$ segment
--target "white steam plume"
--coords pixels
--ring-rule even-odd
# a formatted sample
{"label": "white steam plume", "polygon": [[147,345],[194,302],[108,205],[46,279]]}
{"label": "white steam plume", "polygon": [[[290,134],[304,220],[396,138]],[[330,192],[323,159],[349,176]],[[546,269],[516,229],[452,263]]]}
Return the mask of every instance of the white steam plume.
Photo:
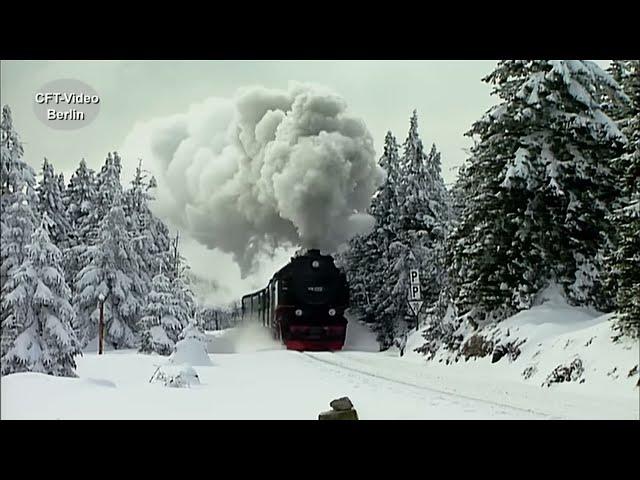
{"label": "white steam plume", "polygon": [[365,213],[373,194],[382,181],[385,172],[377,165],[371,136],[362,120],[347,113],[345,100],[321,86],[291,83],[287,91],[274,90],[258,87],[240,89],[232,99],[211,98],[190,107],[187,113],[154,120],[150,124],[151,171],[158,177],[161,198],[156,206],[156,211],[203,244],[232,254],[244,277],[253,269],[258,254],[271,252],[278,246],[299,246],[332,252],[355,234],[366,231],[373,226],[373,218]]}

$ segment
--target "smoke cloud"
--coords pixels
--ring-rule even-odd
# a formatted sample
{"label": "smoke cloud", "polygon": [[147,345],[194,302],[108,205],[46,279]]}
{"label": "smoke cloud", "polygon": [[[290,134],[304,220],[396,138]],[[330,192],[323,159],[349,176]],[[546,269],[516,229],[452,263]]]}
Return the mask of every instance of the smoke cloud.
{"label": "smoke cloud", "polygon": [[154,120],[148,124],[147,136],[151,158],[144,162],[157,178],[161,193],[155,208],[156,212],[206,246],[232,254],[244,277],[256,268],[256,260],[263,254],[271,255],[276,248],[298,246],[332,252],[354,235],[371,229],[375,220],[365,213],[373,194],[384,178],[384,172],[377,164],[371,136],[362,120],[348,113],[345,99],[323,87],[307,84],[291,83],[286,91],[254,87],[239,89],[232,98],[211,98],[190,107],[186,113]]}

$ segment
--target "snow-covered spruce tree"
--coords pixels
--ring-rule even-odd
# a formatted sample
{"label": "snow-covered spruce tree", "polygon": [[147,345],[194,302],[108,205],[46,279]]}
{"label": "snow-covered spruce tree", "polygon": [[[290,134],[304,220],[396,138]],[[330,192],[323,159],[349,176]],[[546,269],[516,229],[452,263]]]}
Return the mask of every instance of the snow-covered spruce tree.
{"label": "snow-covered spruce tree", "polygon": [[[37,197],[35,191],[35,174],[33,170],[23,159],[23,149],[17,133],[13,127],[11,112],[9,106],[3,106],[0,124],[0,299],[5,297],[5,285],[13,269],[17,268],[24,260],[26,253],[25,248],[30,242],[34,227],[37,221],[32,208],[35,208]],[[15,329],[4,322],[11,313],[10,307],[1,307],[0,312],[0,324],[2,339],[0,348],[3,352],[14,337]]]}
{"label": "snow-covered spruce tree", "polygon": [[100,172],[96,176],[96,196],[93,216],[94,215],[95,221],[93,222],[94,230],[88,232],[88,236],[89,244],[95,244],[100,238],[100,228],[96,228],[108,214],[114,204],[115,198],[120,198],[123,208],[126,208],[125,200],[122,198],[123,190],[120,179],[121,171],[121,159],[115,151],[114,153],[108,153]]}
{"label": "snow-covered spruce tree", "polygon": [[88,248],[86,253],[92,260],[77,275],[74,304],[77,310],[77,329],[83,346],[98,335],[99,307],[100,294],[104,297],[105,340],[117,348],[127,348],[135,345],[141,308],[141,300],[145,287],[140,275],[140,261],[133,246],[127,228],[124,210],[121,204],[121,196],[116,196],[113,205],[101,224],[100,229],[101,238],[99,243]]}
{"label": "snow-covered spruce tree", "polygon": [[170,268],[166,253],[170,248],[169,230],[164,223],[151,212],[149,204],[154,198],[151,192],[157,186],[154,177],[148,177],[147,172],[143,169],[140,161],[130,187],[125,194],[125,210],[127,214],[129,225],[128,227],[134,240],[134,245],[144,264],[144,270],[145,282],[150,284],[153,277],[160,272],[166,272]]}
{"label": "snow-covered spruce tree", "polygon": [[[449,193],[450,217],[445,228],[445,240],[443,244],[438,243],[436,257],[445,259],[442,274],[442,287],[439,301],[434,308],[436,314],[429,317],[423,336],[426,342],[415,351],[424,354],[428,359],[432,359],[440,348],[443,347],[449,350],[454,350],[459,346],[461,339],[458,329],[461,323],[455,307],[455,300],[458,296],[459,289],[457,283],[458,273],[452,265],[451,260],[458,241],[453,234],[459,226],[458,218],[464,206],[464,197],[460,188],[460,181],[457,181]],[[459,177],[465,177],[464,164],[458,171]]]}
{"label": "snow-covered spruce tree", "polygon": [[38,185],[38,203],[37,207],[40,215],[44,215],[46,213],[51,222],[49,226],[50,237],[54,244],[62,251],[68,247],[68,238],[71,228],[68,219],[66,209],[63,202],[63,195],[64,189],[61,190],[60,177],[55,175],[53,165],[45,158],[43,164],[42,173],[42,177]]}
{"label": "snow-covered spruce tree", "polygon": [[422,256],[420,260],[421,285],[426,311],[435,321],[445,313],[439,304],[443,285],[445,265],[444,248],[447,227],[450,217],[449,197],[441,173],[441,157],[434,144],[428,154],[424,150],[418,131],[417,111],[414,111],[410,121],[410,129],[404,145],[401,174],[397,184],[400,225],[398,239],[408,244],[415,252],[418,247]]}
{"label": "snow-covered spruce tree", "polygon": [[142,329],[140,351],[144,353],[157,353],[161,355],[170,355],[184,326],[178,319],[179,302],[168,279],[164,274],[160,273],[153,278],[151,289],[145,299],[141,324]]}
{"label": "snow-covered spruce tree", "polygon": [[622,334],[638,338],[640,334],[640,123],[640,60],[619,60],[613,62],[610,70],[629,98],[629,102],[619,102],[612,107],[610,115],[615,119],[628,140],[623,154],[614,163],[617,176],[621,180],[622,190],[620,203],[611,216],[615,229],[614,244],[607,260],[611,273],[607,286],[616,291],[616,301],[618,314],[617,327]]}
{"label": "snow-covered spruce tree", "polygon": [[99,218],[96,211],[97,199],[97,189],[94,171],[88,167],[83,158],[78,167],[71,177],[63,196],[63,200],[70,226],[69,243],[69,248],[63,252],[65,257],[65,274],[74,294],[75,292],[75,279],[78,272],[84,268],[90,260],[87,254],[87,247],[92,245],[99,227]]}
{"label": "snow-covered spruce tree", "polygon": [[394,136],[389,131],[385,138],[384,151],[379,161],[380,166],[386,171],[386,179],[373,196],[368,213],[375,218],[375,225],[372,231],[366,234],[357,236],[350,240],[346,251],[339,254],[336,258],[337,265],[345,270],[351,291],[351,310],[359,319],[376,327],[379,323],[375,315],[377,295],[383,284],[386,258],[385,253],[389,246],[396,236],[396,224],[395,220],[397,200],[395,189],[399,172],[399,161],[398,146]]}
{"label": "snow-covered spruce tree", "polygon": [[185,259],[179,252],[179,233],[177,233],[171,244],[168,254],[168,263],[170,267],[166,275],[170,282],[172,293],[174,296],[176,304],[176,316],[184,328],[188,323],[194,319],[196,311],[196,304],[194,296],[190,286],[190,282],[188,273],[190,268]]}
{"label": "snow-covered spruce tree", "polygon": [[0,251],[2,255],[2,262],[0,266],[0,272],[2,276],[2,284],[0,288],[0,312],[1,340],[0,344],[1,354],[4,355],[9,345],[14,341],[17,334],[17,323],[9,321],[13,313],[13,304],[2,302],[10,288],[10,280],[15,270],[20,267],[27,255],[27,247],[30,242],[36,219],[27,200],[26,193],[18,187],[18,190],[10,195],[14,203],[5,207],[2,217],[0,244]]}
{"label": "snow-covered spruce tree", "polygon": [[502,101],[475,124],[467,135],[478,137],[459,183],[464,199],[460,220],[454,233],[455,247],[452,256],[452,271],[457,272],[457,308],[473,325],[485,321],[502,319],[517,311],[531,306],[534,296],[546,283],[554,281],[562,285],[571,303],[606,308],[610,299],[600,279],[601,248],[610,241],[611,225],[607,218],[611,205],[618,193],[610,166],[610,159],[615,158],[625,140],[616,126],[603,112],[598,101],[604,90],[610,96],[621,96],[620,88],[612,78],[591,61],[526,61],[500,61],[494,72],[483,80],[495,86],[494,92]]}
{"label": "snow-covered spruce tree", "polygon": [[[383,342],[388,342],[389,332],[396,331],[404,336],[409,285],[407,276],[409,268],[419,268],[424,312],[430,322],[438,322],[445,316],[446,302],[444,298],[445,260],[444,244],[450,215],[449,199],[441,174],[441,161],[435,145],[426,154],[419,136],[417,112],[414,111],[410,121],[410,126],[399,171],[395,177],[395,194],[394,207],[398,213],[394,227],[395,241],[385,252],[387,270],[385,276],[384,287],[379,291],[376,314],[383,323]],[[394,317],[397,325],[393,327]]]}
{"label": "snow-covered spruce tree", "polygon": [[72,230],[76,233],[75,238],[75,244],[87,244],[86,238],[89,229],[98,229],[91,224],[95,221],[94,213],[97,203],[97,189],[94,171],[88,167],[84,159],[82,159],[78,167],[71,177],[63,196],[63,200]]}
{"label": "snow-covered spruce tree", "polygon": [[[36,201],[35,184],[35,171],[22,159],[24,152],[18,135],[14,128],[10,109],[6,104],[2,109],[0,125],[0,222],[2,222],[2,247],[0,259],[2,265],[0,288],[7,279],[8,270],[22,262],[24,254],[23,249],[29,242],[33,231],[34,217],[31,209],[35,207]],[[10,216],[9,210],[14,211]],[[9,227],[10,221],[13,228]]]}
{"label": "snow-covered spruce tree", "polygon": [[11,312],[6,321],[16,330],[16,335],[12,338],[7,350],[2,356],[2,374],[31,371],[60,376],[75,376],[75,356],[81,353],[72,325],[75,313],[69,302],[70,290],[65,280],[62,265],[62,253],[51,241],[47,232],[47,225],[52,224],[45,211],[40,227],[33,233],[31,242],[26,248],[27,256],[20,266],[12,270],[7,284],[6,295],[3,299],[3,306]]}

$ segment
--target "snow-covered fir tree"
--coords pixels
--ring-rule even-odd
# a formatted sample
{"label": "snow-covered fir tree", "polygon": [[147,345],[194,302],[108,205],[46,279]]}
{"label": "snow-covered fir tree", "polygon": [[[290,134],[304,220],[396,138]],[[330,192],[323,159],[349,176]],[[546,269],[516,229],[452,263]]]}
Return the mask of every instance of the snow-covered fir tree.
{"label": "snow-covered fir tree", "polygon": [[456,308],[472,325],[491,320],[499,320],[519,310],[531,306],[536,293],[549,282],[560,283],[572,303],[606,308],[610,303],[610,296],[602,287],[600,252],[611,236],[611,225],[607,218],[612,203],[618,193],[609,160],[616,157],[626,140],[614,123],[605,115],[601,107],[602,91],[611,97],[621,97],[621,91],[613,78],[590,61],[544,60],[530,61],[512,60],[499,62],[497,68],[484,80],[492,85],[501,102],[475,123],[467,135],[478,137],[470,159],[459,179],[458,188],[464,197],[460,220],[453,235],[455,244],[451,260],[451,270],[456,273]]}
{"label": "snow-covered fir tree", "polygon": [[[34,227],[37,221],[32,208],[36,204],[35,181],[35,174],[33,170],[23,159],[23,148],[18,135],[14,129],[9,106],[3,106],[0,126],[0,298],[4,298],[6,293],[6,284],[13,270],[21,265],[26,255],[26,247],[30,242]],[[4,353],[9,343],[15,338],[15,328],[8,325],[6,321],[11,312],[11,306],[0,308],[0,324],[2,339],[0,347]]]}
{"label": "snow-covered fir tree", "polygon": [[104,299],[105,340],[117,348],[131,347],[135,345],[142,298],[146,288],[140,274],[140,260],[133,246],[128,232],[124,210],[121,204],[121,196],[116,196],[113,205],[100,226],[100,242],[88,248],[85,254],[92,260],[77,275],[74,303],[77,309],[77,328],[83,346],[97,336],[99,316],[99,302],[101,294]]}
{"label": "snow-covered fir tree", "polygon": [[401,173],[397,188],[400,207],[400,217],[399,240],[410,246],[414,252],[423,252],[418,260],[421,274],[421,281],[426,310],[436,316],[440,315],[437,307],[442,289],[445,269],[444,246],[446,231],[450,216],[449,198],[441,173],[441,157],[434,144],[427,154],[418,133],[418,123],[417,112],[414,111],[410,121],[410,128],[404,147]]}
{"label": "snow-covered fir tree", "polygon": [[178,311],[181,307],[179,299],[174,295],[174,289],[169,280],[164,274],[160,273],[153,278],[151,289],[146,297],[143,310],[141,342],[140,351],[144,353],[150,353],[154,352],[163,355],[170,355],[186,323],[183,325],[178,318],[183,315]]}
{"label": "snow-covered fir tree", "polygon": [[63,196],[63,201],[70,226],[69,247],[65,252],[65,273],[73,292],[75,292],[75,279],[78,272],[87,265],[83,262],[91,261],[86,254],[87,247],[90,243],[90,238],[95,238],[95,233],[98,229],[98,217],[96,213],[97,197],[97,189],[95,181],[95,172],[87,166],[83,158],[78,167],[71,177]]}
{"label": "snow-covered fir tree", "polygon": [[29,242],[34,227],[35,219],[32,209],[36,202],[35,182],[35,172],[23,159],[24,151],[18,135],[14,129],[10,108],[5,105],[2,109],[2,115],[0,125],[0,222],[2,222],[2,252],[0,256],[2,267],[1,271],[2,285],[6,280],[9,269],[20,264],[24,257],[24,248]]}
{"label": "snow-covered fir tree", "polygon": [[628,98],[628,102],[616,102],[610,109],[610,114],[617,122],[628,141],[623,154],[614,163],[616,172],[621,184],[621,201],[611,216],[615,229],[614,244],[608,259],[611,273],[607,286],[615,290],[618,315],[617,325],[621,333],[636,337],[640,337],[640,121],[640,60],[617,60],[612,63],[610,70],[614,78],[619,82]]}
{"label": "snow-covered fir tree", "polygon": [[40,227],[35,230],[30,243],[26,248],[27,256],[20,266],[11,271],[3,301],[3,307],[11,312],[6,321],[16,331],[2,357],[2,374],[31,371],[60,376],[75,376],[75,356],[81,353],[72,325],[75,314],[69,301],[71,294],[63,273],[61,252],[50,240],[46,226],[52,224],[45,211]]}
{"label": "snow-covered fir tree", "polygon": [[[366,321],[372,322],[377,330],[382,349],[386,348],[404,338],[407,329],[408,269],[410,263],[421,271],[421,283],[426,307],[424,311],[434,321],[443,316],[447,305],[443,298],[445,261],[444,244],[450,213],[448,194],[441,175],[440,155],[434,144],[429,153],[425,152],[418,131],[418,114],[414,111],[410,121],[410,126],[402,157],[399,158],[397,142],[390,132],[386,135],[384,153],[379,163],[387,171],[387,178],[373,198],[370,212],[376,220],[375,228],[370,234],[353,238],[343,259],[352,291],[352,303],[356,314]],[[411,262],[407,261],[409,252],[413,252]]]}
{"label": "snow-covered fir tree", "polygon": [[149,204],[154,198],[151,193],[152,189],[156,188],[156,183],[154,177],[148,177],[147,172],[143,170],[140,161],[130,187],[125,193],[125,209],[129,223],[128,227],[134,240],[134,245],[144,265],[143,274],[146,283],[150,284],[153,277],[158,273],[162,271],[166,272],[170,266],[167,262],[167,256],[163,253],[169,251],[170,247],[169,231],[162,221],[152,214]]}
{"label": "snow-covered fir tree", "polygon": [[63,200],[63,195],[64,189],[61,191],[60,177],[55,175],[53,165],[45,158],[43,163],[42,172],[42,177],[38,185],[38,212],[42,215],[46,213],[51,222],[49,227],[50,237],[54,244],[61,250],[63,250],[68,247],[68,237],[71,230]]}
{"label": "snow-covered fir tree", "polygon": [[[387,343],[390,331],[399,331],[402,337],[405,326],[409,285],[407,276],[409,268],[416,268],[420,271],[421,293],[424,304],[424,312],[430,322],[437,322],[443,317],[446,310],[446,303],[444,299],[445,271],[445,242],[450,213],[448,194],[441,175],[441,159],[434,144],[427,154],[419,136],[417,112],[415,110],[410,120],[410,127],[404,146],[404,151],[395,183],[396,201],[398,215],[395,230],[397,239],[387,251],[385,285],[379,293],[381,299],[376,309],[376,315],[383,323]],[[397,324],[395,328],[391,327],[394,316]]]}
{"label": "snow-covered fir tree", "polygon": [[353,311],[364,321],[370,323],[376,323],[375,312],[376,297],[384,281],[384,266],[387,259],[385,254],[389,246],[395,239],[397,235],[397,224],[396,220],[397,200],[395,189],[399,173],[399,159],[398,146],[392,134],[388,132],[385,138],[384,152],[379,163],[386,172],[386,180],[374,195],[369,211],[375,220],[375,226],[370,233],[354,237],[349,243],[349,248],[341,257],[339,261],[346,271],[351,291],[351,303]]}
{"label": "snow-covered fir tree", "polygon": [[[118,154],[114,153],[108,153],[100,172],[95,176],[95,197],[91,198],[93,194],[90,190],[86,190],[87,198],[91,203],[91,209],[88,214],[88,218],[84,219],[83,243],[87,245],[94,245],[100,241],[101,237],[100,233],[102,221],[107,215],[111,209],[116,198],[120,198],[120,201],[124,202],[122,198],[123,190],[120,179],[121,169],[121,160]],[[78,180],[84,188],[85,182],[93,178],[94,173],[85,167],[81,163],[82,175]]]}
{"label": "snow-covered fir tree", "polygon": [[190,287],[189,273],[189,266],[184,258],[179,251],[179,233],[177,233],[171,244],[168,254],[168,263],[170,267],[166,274],[170,282],[172,294],[176,303],[176,316],[183,327],[193,320],[196,315],[196,302],[192,291]]}
{"label": "snow-covered fir tree", "polygon": [[65,208],[66,208],[70,223],[73,231],[78,232],[78,238],[77,243],[87,243],[82,240],[86,237],[86,231],[90,228],[90,224],[94,210],[96,206],[97,191],[95,177],[95,172],[87,166],[86,161],[82,158],[78,167],[71,177],[63,196]]}

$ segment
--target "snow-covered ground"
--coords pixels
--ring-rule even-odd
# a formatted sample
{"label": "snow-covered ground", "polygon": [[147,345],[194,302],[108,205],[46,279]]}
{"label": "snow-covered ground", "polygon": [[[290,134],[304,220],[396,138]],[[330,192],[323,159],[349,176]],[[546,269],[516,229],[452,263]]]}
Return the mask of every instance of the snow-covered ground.
{"label": "snow-covered ground", "polygon": [[[169,362],[168,358],[138,354],[134,351],[108,351],[100,357],[90,350],[78,359],[77,379],[59,378],[33,373],[14,374],[2,378],[1,417],[7,419],[316,419],[319,413],[328,409],[330,400],[346,395],[352,400],[361,419],[640,419],[637,374],[628,378],[627,373],[638,361],[638,344],[632,341],[611,343],[610,318],[575,309],[553,300],[508,319],[500,328],[509,330],[511,338],[527,339],[521,346],[521,354],[514,363],[505,358],[493,365],[490,357],[447,365],[436,360],[429,362],[411,350],[422,343],[419,334],[409,338],[406,356],[400,358],[396,351],[379,352],[374,336],[364,327],[351,321],[345,351],[337,353],[301,353],[284,350],[271,340],[268,333],[258,328],[240,328],[207,333],[210,366],[194,366],[199,382],[187,388],[168,388],[163,383],[149,381],[159,367]],[[541,387],[542,382],[556,366],[573,360],[578,355],[584,364],[584,380]],[[527,380],[522,375],[523,369],[536,366]]]}
{"label": "snow-covered ground", "polygon": [[304,354],[282,350],[212,355],[215,366],[195,367],[201,383],[187,388],[168,388],[160,383],[149,383],[159,358],[130,352],[110,352],[102,357],[86,354],[79,362],[79,379],[58,378],[34,373],[14,374],[2,379],[2,418],[26,419],[316,419],[320,412],[328,410],[330,400],[346,395],[351,398],[361,419],[420,419],[545,418],[533,413],[464,398],[377,378],[324,363]]}

